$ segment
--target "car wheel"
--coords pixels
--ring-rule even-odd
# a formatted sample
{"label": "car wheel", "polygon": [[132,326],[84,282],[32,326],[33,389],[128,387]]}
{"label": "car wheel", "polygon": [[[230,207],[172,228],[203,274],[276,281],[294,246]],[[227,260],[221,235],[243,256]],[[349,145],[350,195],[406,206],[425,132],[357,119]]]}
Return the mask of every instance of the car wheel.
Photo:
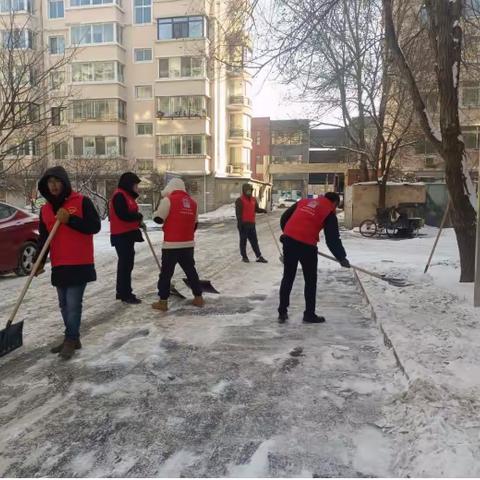
{"label": "car wheel", "polygon": [[34,260],[37,252],[37,245],[33,242],[26,242],[22,247],[19,254],[19,259],[18,266],[15,270],[16,275],[28,275],[30,274],[34,264]]}

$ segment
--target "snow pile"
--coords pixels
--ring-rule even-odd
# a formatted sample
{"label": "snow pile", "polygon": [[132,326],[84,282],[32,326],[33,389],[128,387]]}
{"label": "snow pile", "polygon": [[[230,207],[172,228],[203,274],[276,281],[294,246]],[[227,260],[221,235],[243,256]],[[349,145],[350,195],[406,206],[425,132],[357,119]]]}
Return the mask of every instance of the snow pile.
{"label": "snow pile", "polygon": [[409,279],[412,285],[399,289],[360,273],[361,280],[376,314],[378,323],[391,343],[400,363],[409,379],[409,388],[387,408],[391,422],[388,428],[403,434],[404,443],[395,460],[396,470],[400,476],[454,476],[467,477],[480,475],[480,466],[476,460],[480,456],[478,416],[480,405],[480,337],[479,312],[473,308],[473,284],[459,284],[459,266],[458,251],[453,230],[447,228],[442,235],[429,272],[424,276],[423,270],[438,229],[427,228],[423,237],[407,240],[361,239],[360,235],[350,232],[343,234],[351,262],[393,276]]}
{"label": "snow pile", "polygon": [[235,207],[234,203],[223,205],[217,209],[213,211],[199,215],[200,222],[209,223],[218,223],[224,221],[235,219]]}

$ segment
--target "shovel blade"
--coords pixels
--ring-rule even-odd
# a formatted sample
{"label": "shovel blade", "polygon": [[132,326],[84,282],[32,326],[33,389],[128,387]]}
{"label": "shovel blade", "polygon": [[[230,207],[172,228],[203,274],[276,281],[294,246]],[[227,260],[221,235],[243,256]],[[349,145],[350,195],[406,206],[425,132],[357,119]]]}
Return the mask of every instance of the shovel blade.
{"label": "shovel blade", "polygon": [[[203,293],[204,292],[214,294],[219,294],[220,292],[214,288],[210,281],[206,280],[200,280],[200,285]],[[187,278],[183,278],[184,283],[185,283],[190,289],[191,287],[190,283]]]}
{"label": "shovel blade", "polygon": [[23,321],[13,324],[0,331],[0,357],[4,356],[23,345]]}
{"label": "shovel blade", "polygon": [[186,296],[184,295],[173,286],[171,286],[170,290],[170,294],[177,297],[181,299],[186,299]]}

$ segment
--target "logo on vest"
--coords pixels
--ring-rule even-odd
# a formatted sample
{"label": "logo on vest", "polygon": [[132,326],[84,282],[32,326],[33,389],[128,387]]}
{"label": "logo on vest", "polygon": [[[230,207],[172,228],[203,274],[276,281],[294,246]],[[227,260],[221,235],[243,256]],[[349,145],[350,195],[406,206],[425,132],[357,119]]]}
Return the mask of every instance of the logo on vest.
{"label": "logo on vest", "polygon": [[188,209],[191,208],[191,204],[189,199],[188,198],[184,198],[182,201],[183,205],[183,207]]}
{"label": "logo on vest", "polygon": [[70,215],[71,215],[77,212],[77,208],[73,206],[72,207],[68,207],[67,210]]}

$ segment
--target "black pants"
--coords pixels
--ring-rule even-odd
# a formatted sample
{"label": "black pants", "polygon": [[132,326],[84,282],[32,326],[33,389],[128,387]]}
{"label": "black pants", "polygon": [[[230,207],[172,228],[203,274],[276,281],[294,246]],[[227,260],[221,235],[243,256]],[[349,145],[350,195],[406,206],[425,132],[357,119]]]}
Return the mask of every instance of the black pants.
{"label": "black pants", "polygon": [[198,274],[195,267],[194,254],[194,248],[180,248],[176,249],[162,249],[162,260],[161,271],[158,282],[158,292],[160,299],[167,300],[170,294],[171,280],[174,274],[177,262],[183,270],[190,284],[192,291],[195,296],[202,296],[202,291]]}
{"label": "black pants", "polygon": [[117,294],[120,298],[125,299],[132,295],[131,279],[131,275],[134,265],[135,250],[134,247],[134,241],[128,238],[116,241],[115,246],[118,258],[117,268],[116,291]]}
{"label": "black pants", "polygon": [[240,241],[240,251],[242,258],[247,256],[246,248],[247,244],[247,238],[250,243],[253,250],[257,258],[261,256],[261,253],[259,248],[257,235],[256,231],[256,227],[254,223],[244,223],[239,227]]}
{"label": "black pants", "polygon": [[280,298],[279,313],[286,313],[289,306],[290,295],[296,275],[299,261],[302,267],[305,285],[304,291],[306,308],[304,314],[311,315],[315,314],[316,302],[317,272],[318,257],[317,256],[317,247],[308,245],[297,241],[288,237],[283,237],[284,271],[280,289]]}

